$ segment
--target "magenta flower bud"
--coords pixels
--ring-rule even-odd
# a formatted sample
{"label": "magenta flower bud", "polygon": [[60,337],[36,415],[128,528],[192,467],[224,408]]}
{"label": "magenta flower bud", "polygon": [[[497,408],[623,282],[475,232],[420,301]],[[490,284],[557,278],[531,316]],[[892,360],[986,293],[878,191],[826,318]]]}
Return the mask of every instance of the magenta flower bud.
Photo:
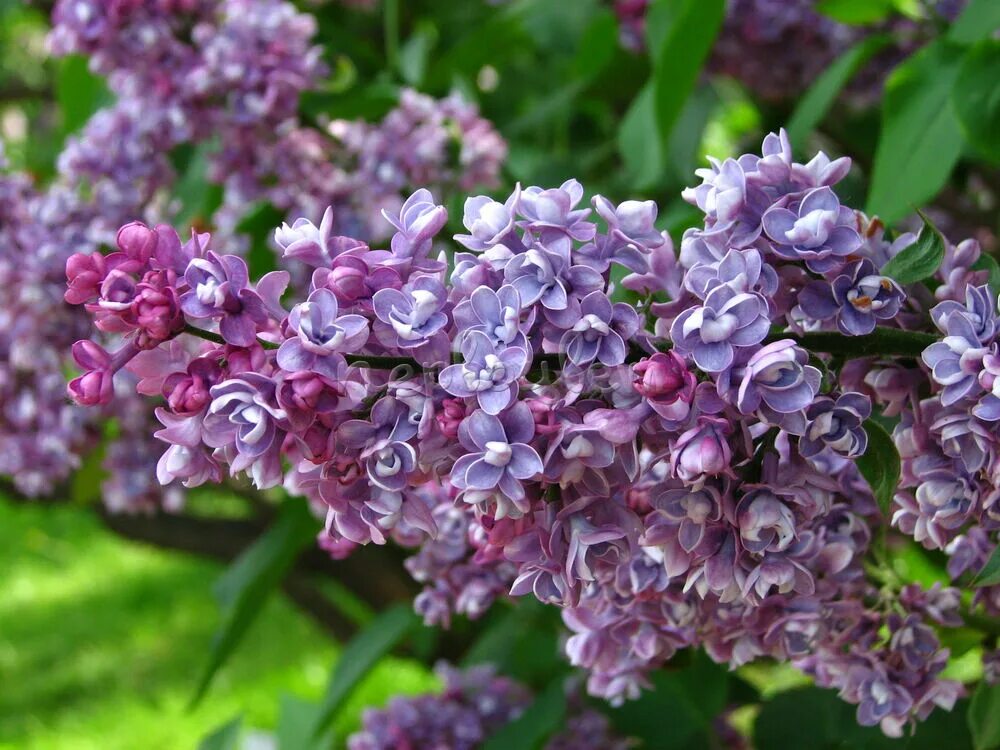
{"label": "magenta flower bud", "polygon": [[187,416],[201,413],[211,400],[210,388],[222,380],[222,369],[216,357],[202,357],[191,361],[186,373],[173,373],[164,380],[162,392],[173,412],[178,415]]}
{"label": "magenta flower bud", "polygon": [[674,420],[683,419],[688,413],[694,394],[696,379],[695,374],[689,371],[683,358],[672,351],[665,353],[658,353],[640,361],[633,366],[634,382],[635,390],[645,397],[654,410],[663,417]]}
{"label": "magenta flower bud", "polygon": [[68,258],[66,263],[67,289],[64,295],[65,301],[70,304],[80,304],[94,300],[98,295],[107,270],[104,256],[100,253],[87,254],[83,253],[76,253]]}
{"label": "magenta flower bud", "polygon": [[361,266],[350,264],[339,264],[329,272],[326,278],[326,287],[334,292],[339,301],[348,304],[371,295],[366,284],[367,270],[362,262]]}
{"label": "magenta flower bud", "polygon": [[147,263],[154,253],[157,245],[158,237],[155,231],[141,222],[133,222],[120,227],[117,236],[117,247],[131,259],[143,264]]}
{"label": "magenta flower bud", "polygon": [[158,271],[149,273],[139,285],[132,306],[135,322],[139,329],[138,343],[142,349],[152,348],[171,338],[184,328],[184,317],[180,308],[178,296],[174,286],[175,277],[172,271]]}
{"label": "magenta flower bud", "polygon": [[465,403],[463,399],[457,399],[445,398],[442,403],[441,409],[435,416],[436,422],[443,435],[450,439],[457,439],[459,426],[466,415]]}
{"label": "magenta flower bud", "polygon": [[77,365],[86,371],[68,384],[68,392],[71,398],[79,404],[85,406],[103,405],[109,403],[113,395],[113,372],[111,355],[99,345],[89,340],[76,341],[72,348],[73,357]]}

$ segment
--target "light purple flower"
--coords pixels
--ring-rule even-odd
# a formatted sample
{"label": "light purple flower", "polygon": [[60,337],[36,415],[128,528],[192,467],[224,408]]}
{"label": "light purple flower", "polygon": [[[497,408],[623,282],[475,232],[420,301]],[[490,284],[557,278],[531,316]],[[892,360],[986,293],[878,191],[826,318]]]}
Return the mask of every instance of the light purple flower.
{"label": "light purple flower", "polygon": [[529,330],[534,319],[532,312],[524,323],[521,319],[521,301],[516,289],[510,285],[504,285],[497,292],[486,286],[480,286],[473,291],[469,299],[464,300],[455,307],[453,314],[456,325],[463,331],[477,331],[485,334],[496,347],[516,346],[528,350],[524,331]]}
{"label": "light purple flower", "polygon": [[943,387],[941,394],[941,403],[948,407],[964,398],[977,396],[982,388],[978,379],[983,367],[984,357],[994,352],[994,347],[985,347],[981,344],[972,319],[967,312],[954,311],[940,320],[946,334],[943,340],[930,345],[922,353],[922,360],[930,368],[933,380]]}
{"label": "light purple flower", "polygon": [[463,340],[462,349],[464,363],[451,365],[443,369],[438,378],[442,388],[452,395],[468,398],[476,398],[481,408],[489,415],[499,414],[515,400],[518,392],[518,380],[523,375],[528,362],[526,351],[519,347],[509,347],[498,351],[486,335],[478,331],[470,331]]}
{"label": "light purple flower", "polygon": [[985,345],[991,343],[996,337],[1000,323],[997,319],[997,301],[989,284],[966,287],[966,302],[965,307],[953,300],[947,300],[935,306],[931,311],[931,317],[941,332],[948,332],[948,318],[956,312],[968,316],[979,342]]}
{"label": "light purple flower", "polygon": [[734,361],[734,347],[752,346],[761,342],[768,333],[770,322],[767,315],[767,304],[758,294],[737,292],[728,286],[722,284],[708,293],[703,306],[685,309],[672,323],[670,332],[675,348],[682,353],[690,353],[698,367],[707,372],[720,372],[728,368]]}
{"label": "light purple flower", "polygon": [[560,347],[575,366],[584,366],[597,360],[606,366],[612,367],[623,363],[627,353],[626,341],[631,339],[639,329],[639,318],[633,307],[623,303],[613,305],[604,293],[596,291],[586,296],[580,303],[580,319],[562,336]]}
{"label": "light purple flower", "polygon": [[843,262],[845,257],[856,251],[863,243],[857,230],[854,213],[846,207],[842,206],[834,192],[829,187],[821,187],[808,192],[795,211],[781,206],[774,206],[763,215],[762,222],[764,231],[774,243],[773,251],[784,259],[805,261],[808,268],[814,272],[821,273],[837,268]]}
{"label": "light purple flower", "polygon": [[749,414],[763,408],[781,415],[790,414],[804,409],[811,404],[819,390],[822,376],[818,369],[807,364],[808,353],[788,339],[768,344],[754,354],[745,365],[737,397],[737,405],[741,412]]}
{"label": "light purple flower", "polygon": [[443,310],[447,300],[447,293],[440,281],[430,276],[419,276],[399,290],[390,288],[378,290],[373,297],[373,306],[376,317],[390,329],[389,338],[393,344],[402,348],[413,348],[421,345],[447,325],[448,317]]}
{"label": "light purple flower", "polygon": [[359,451],[359,455],[365,466],[369,483],[391,492],[398,492],[406,488],[408,475],[416,468],[416,451],[407,441],[415,436],[417,427],[408,420],[409,408],[392,398],[382,398],[372,408],[370,421],[354,420],[346,422],[339,427],[337,435],[346,447]]}
{"label": "light purple flower", "polygon": [[284,251],[283,258],[294,259],[315,267],[328,267],[338,255],[351,251],[356,252],[368,250],[364,242],[348,237],[333,235],[334,216],[332,207],[328,207],[324,213],[319,227],[315,226],[312,222],[305,218],[297,218],[290,227],[286,222],[276,230],[274,236],[276,244]]}
{"label": "light purple flower", "polygon": [[467,235],[457,234],[454,239],[470,250],[481,252],[498,245],[505,245],[514,250],[523,248],[520,239],[513,234],[515,227],[515,209],[520,199],[520,187],[518,186],[505,203],[499,203],[486,196],[478,196],[467,198],[464,205],[463,224],[471,233]]}
{"label": "light purple flower", "polygon": [[423,188],[414,192],[404,203],[397,218],[383,210],[383,215],[397,230],[391,241],[392,255],[402,259],[421,259],[426,258],[431,248],[433,238],[443,227],[447,221],[447,209],[436,204],[429,190]]}
{"label": "light purple flower", "polygon": [[778,277],[773,267],[763,262],[759,252],[754,247],[743,250],[731,249],[718,261],[709,263],[699,262],[690,268],[684,279],[685,288],[703,300],[711,290],[720,285],[726,285],[738,292],[757,292],[766,297],[774,295],[778,288]]}
{"label": "light purple flower", "polygon": [[727,225],[737,220],[744,208],[747,196],[746,176],[743,167],[737,160],[729,158],[722,162],[710,157],[710,167],[696,169],[695,174],[703,180],[702,184],[694,188],[686,188],[682,193],[683,198],[703,211],[709,219],[716,221],[721,225]]}
{"label": "light purple flower", "polygon": [[228,343],[238,346],[249,346],[255,342],[257,326],[263,324],[267,319],[265,307],[258,295],[248,287],[248,271],[245,261],[237,256],[230,255],[218,256],[209,251],[204,258],[194,258],[189,264],[185,273],[185,278],[191,290],[182,295],[180,302],[183,312],[196,318],[220,318],[220,332]]}
{"label": "light purple flower", "polygon": [[732,450],[730,446],[733,427],[726,419],[705,416],[699,418],[695,425],[670,442],[670,467],[672,475],[697,489],[704,485],[707,478],[722,475],[731,475]]}
{"label": "light purple flower", "polygon": [[799,440],[799,452],[806,457],[812,457],[829,448],[835,454],[848,458],[855,458],[863,454],[867,448],[868,438],[862,423],[871,415],[871,403],[868,397],[862,394],[850,392],[840,395],[836,401],[827,397],[821,397],[812,404],[807,411],[808,422],[804,433]]}
{"label": "light purple flower", "polygon": [[558,188],[547,189],[531,186],[522,191],[517,206],[518,213],[527,221],[519,222],[534,238],[561,251],[569,249],[571,240],[587,241],[593,238],[596,232],[596,225],[585,220],[590,213],[590,209],[575,209],[576,205],[582,200],[584,191],[582,185],[574,179],[569,179]]}
{"label": "light purple flower", "polygon": [[277,403],[276,384],[272,379],[256,373],[248,372],[211,387],[212,402],[204,421],[203,436],[205,443],[214,448],[232,449],[234,453],[230,458],[230,469],[232,474],[249,469],[258,488],[272,487],[280,483],[282,474],[279,452],[286,424],[286,414]]}
{"label": "light purple flower", "polygon": [[852,263],[831,283],[824,281],[812,281],[803,289],[798,298],[798,303],[806,315],[817,320],[826,320],[835,316],[839,330],[846,335],[854,336],[870,334],[875,329],[877,320],[889,320],[896,317],[907,295],[893,279],[878,274],[871,260],[863,259]]}
{"label": "light purple flower", "polygon": [[461,490],[489,490],[497,488],[506,496],[515,500],[524,496],[523,480],[527,480],[542,472],[543,466],[538,453],[528,444],[534,434],[534,421],[526,404],[519,402],[499,417],[490,415],[480,409],[463,421],[459,430],[459,441],[467,452],[455,462],[451,475],[451,484]]}
{"label": "light purple flower", "polygon": [[297,337],[286,339],[277,352],[277,364],[287,372],[314,371],[333,379],[337,378],[342,358],[339,354],[358,352],[368,339],[368,321],[360,315],[338,315],[337,297],[329,290],[324,288],[313,291],[306,302],[295,305],[288,318],[288,328]]}
{"label": "light purple flower", "polygon": [[504,267],[505,280],[518,291],[524,307],[539,303],[549,311],[561,311],[566,309],[569,303],[568,286],[594,288],[603,287],[603,281],[597,272],[586,266],[569,266],[566,255],[537,244],[524,252],[512,256]]}

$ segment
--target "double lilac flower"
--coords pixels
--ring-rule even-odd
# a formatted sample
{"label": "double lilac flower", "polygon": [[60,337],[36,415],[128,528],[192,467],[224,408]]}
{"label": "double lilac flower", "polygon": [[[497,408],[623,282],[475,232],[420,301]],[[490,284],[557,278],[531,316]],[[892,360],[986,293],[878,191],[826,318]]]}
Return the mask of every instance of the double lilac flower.
{"label": "double lilac flower", "polygon": [[575,366],[584,366],[596,360],[609,367],[623,364],[627,353],[627,341],[635,335],[639,328],[639,318],[633,307],[623,303],[613,305],[603,292],[595,291],[586,296],[580,304],[580,317],[562,337],[560,347]]}
{"label": "double lilac flower", "polygon": [[803,312],[812,319],[825,320],[835,317],[839,330],[846,335],[855,336],[868,334],[875,330],[877,320],[890,320],[897,316],[906,295],[898,283],[877,273],[873,263],[866,258],[852,263],[831,283],[824,281],[812,281],[800,293],[798,300]]}
{"label": "double lilac flower", "polygon": [[212,387],[210,392],[213,397],[203,424],[203,437],[206,445],[231,451],[230,468],[233,474],[249,469],[258,488],[272,487],[280,483],[282,475],[279,451],[286,427],[287,415],[277,402],[277,384],[272,379],[253,372],[248,372]]}
{"label": "double lilac flower", "polygon": [[457,326],[465,332],[477,331],[487,336],[492,344],[497,347],[517,346],[527,350],[527,342],[523,331],[530,329],[534,319],[533,310],[526,321],[522,323],[521,316],[522,311],[520,297],[516,289],[511,285],[504,285],[497,292],[486,286],[477,287],[468,299],[464,300],[455,307],[453,315]]}
{"label": "double lilac flower", "polygon": [[[743,369],[743,377],[739,387],[736,403],[741,412],[749,414],[760,409],[778,415],[787,415],[804,409],[811,404],[819,390],[822,376],[818,369],[807,364],[808,353],[788,339],[768,344],[751,356]],[[781,419],[767,418],[771,422],[777,422]]]}
{"label": "double lilac flower", "polygon": [[731,366],[734,360],[735,347],[753,346],[761,342],[768,333],[770,323],[767,313],[767,305],[763,298],[753,293],[737,292],[727,285],[715,287],[706,297],[703,306],[687,308],[672,323],[670,333],[674,346],[682,353],[690,353],[698,367],[707,372],[720,372]]}
{"label": "double lilac flower", "polygon": [[835,193],[828,187],[819,187],[807,193],[795,211],[779,205],[771,208],[762,216],[763,230],[774,243],[773,251],[785,260],[803,260],[811,271],[821,273],[837,268],[846,257],[860,248],[862,240],[856,228],[857,223],[853,211],[841,205]]}
{"label": "double lilac flower", "polygon": [[399,492],[406,487],[409,475],[416,467],[416,451],[407,441],[416,435],[417,427],[408,420],[409,410],[406,406],[394,399],[386,397],[379,400],[372,408],[370,420],[350,420],[339,427],[337,435],[346,447],[356,450],[364,464],[369,482],[374,486],[390,492]]}
{"label": "double lilac flower", "polygon": [[519,378],[524,374],[528,361],[526,350],[519,347],[508,347],[498,351],[486,335],[478,331],[469,331],[463,341],[462,347],[463,363],[451,365],[443,369],[439,376],[439,384],[451,395],[467,398],[476,398],[480,407],[489,415],[496,415],[508,407],[517,398]]}
{"label": "double lilac flower", "polygon": [[376,317],[389,328],[387,339],[389,345],[403,348],[414,348],[427,342],[430,338],[444,329],[448,322],[448,316],[443,310],[447,300],[447,293],[440,281],[430,276],[418,276],[415,280],[405,285],[401,290],[390,288],[378,290],[373,297],[373,307]]}
{"label": "double lilac flower", "polygon": [[512,500],[520,499],[526,493],[521,482],[532,478],[543,471],[542,459],[529,443],[534,435],[534,421],[527,405],[520,402],[498,417],[479,410],[464,420],[459,429],[459,439],[462,446],[468,452],[456,461],[451,472],[451,484],[461,490],[498,490]]}
{"label": "double lilac flower", "polygon": [[835,400],[825,397],[816,400],[807,411],[807,425],[804,433],[799,440],[799,451],[805,458],[816,456],[825,449],[845,458],[855,458],[863,454],[867,448],[868,438],[862,423],[871,415],[871,403],[868,397],[859,393],[844,393]]}
{"label": "double lilac flower", "polygon": [[184,274],[190,290],[181,296],[180,305],[185,313],[196,318],[219,318],[219,331],[227,343],[245,347],[255,344],[257,327],[267,321],[266,308],[257,293],[250,289],[247,265],[243,259],[232,255],[218,256],[209,251],[204,258],[195,258],[191,260]]}
{"label": "double lilac flower", "polygon": [[322,288],[314,291],[306,302],[296,305],[288,316],[288,329],[297,337],[286,339],[278,350],[277,359],[278,365],[287,372],[313,371],[333,379],[337,378],[342,353],[358,352],[368,339],[368,321],[360,315],[338,315],[337,297],[330,290]]}

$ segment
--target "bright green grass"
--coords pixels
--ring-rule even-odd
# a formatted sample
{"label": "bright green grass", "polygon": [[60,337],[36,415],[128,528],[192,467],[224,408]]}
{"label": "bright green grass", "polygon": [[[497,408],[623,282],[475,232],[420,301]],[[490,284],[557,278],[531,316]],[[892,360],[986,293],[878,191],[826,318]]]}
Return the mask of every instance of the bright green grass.
{"label": "bright green grass", "polygon": [[[87,511],[75,508],[12,505],[0,499],[0,748],[59,750],[175,750],[194,747],[211,729],[242,712],[245,726],[266,729],[274,727],[279,695],[285,692],[309,699],[320,698],[336,653],[335,645],[282,597],[274,597],[198,708],[189,712],[186,708],[217,622],[217,610],[209,589],[222,568],[211,563],[123,541],[103,529]],[[434,684],[423,667],[396,659],[383,664],[359,688],[339,724],[344,729],[355,725],[362,705],[381,705],[390,694],[425,690]]]}

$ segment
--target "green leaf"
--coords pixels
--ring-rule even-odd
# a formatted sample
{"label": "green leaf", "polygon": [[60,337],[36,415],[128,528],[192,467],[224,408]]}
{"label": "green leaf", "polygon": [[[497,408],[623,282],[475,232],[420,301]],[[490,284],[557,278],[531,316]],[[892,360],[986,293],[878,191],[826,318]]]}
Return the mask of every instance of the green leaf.
{"label": "green leaf", "polygon": [[969,0],[963,11],[952,25],[947,36],[951,41],[962,44],[972,44],[990,37],[996,29],[1000,28],[1000,4],[995,0]]}
{"label": "green leaf", "polygon": [[870,750],[891,750],[899,746],[897,742],[884,736],[877,727],[863,727],[857,724],[854,707],[841,700],[834,691],[810,687],[806,687],[780,693],[764,704],[754,723],[753,730],[753,745],[758,750],[788,750],[792,748]]}
{"label": "green leaf", "polygon": [[438,30],[433,24],[426,22],[421,22],[399,51],[399,61],[400,73],[405,81],[412,86],[419,86],[423,81],[430,55],[438,41]]}
{"label": "green leaf", "polygon": [[318,717],[313,727],[312,736],[316,739],[326,731],[344,702],[361,679],[370,672],[377,662],[404,638],[418,623],[410,605],[401,603],[383,612],[353,638],[341,651],[321,705]]}
{"label": "green leaf", "polygon": [[268,272],[276,270],[278,266],[278,259],[270,243],[276,229],[284,218],[284,214],[268,202],[259,202],[251,207],[237,225],[237,232],[249,235],[251,241],[247,261],[251,278],[259,278]]}
{"label": "green leaf", "polygon": [[974,750],[993,750],[1000,747],[1000,685],[988,685],[984,682],[978,686],[971,699],[967,716],[968,726],[972,735]]}
{"label": "green leaf", "polygon": [[940,266],[945,254],[945,241],[940,233],[927,216],[920,213],[924,225],[917,240],[888,261],[880,271],[882,275],[887,276],[904,285],[919,282],[932,276]]}
{"label": "green leaf", "polygon": [[867,38],[847,50],[834,61],[814,82],[800,100],[788,122],[787,129],[791,143],[797,146],[804,141],[805,137],[821,123],[845,85],[872,56],[891,41],[891,37],[887,35],[875,35]]}
{"label": "green leaf", "polygon": [[671,5],[671,21],[658,50],[654,50],[653,93],[655,119],[661,147],[667,147],[676,122],[698,79],[701,70],[721,26],[725,14],[726,0],[657,0],[657,5]]}
{"label": "green leaf", "polygon": [[211,156],[217,149],[217,142],[213,140],[194,146],[184,144],[174,149],[170,155],[175,169],[180,176],[174,191],[179,200],[179,208],[173,220],[174,224],[184,228],[198,224],[207,224],[222,202],[222,187],[208,180],[208,170]]}
{"label": "green leaf", "polygon": [[989,275],[988,280],[993,289],[994,293],[1000,293],[1000,263],[992,256],[984,253],[980,257],[971,267],[975,270],[987,270]]}
{"label": "green leaf", "polygon": [[900,477],[900,458],[894,443],[888,432],[872,418],[863,423],[868,436],[868,444],[866,452],[857,459],[857,466],[862,475],[866,479],[881,510],[887,517]]}
{"label": "green leaf", "polygon": [[950,102],[951,94],[962,58],[963,49],[940,39],[921,50],[896,68],[888,80],[882,106],[882,122],[874,163],[867,209],[869,214],[876,214],[889,223],[893,223],[935,196],[947,180],[964,147],[962,132]]}
{"label": "green leaf", "polygon": [[62,120],[62,131],[64,135],[73,133],[80,129],[97,110],[111,102],[112,97],[105,84],[104,79],[92,73],[88,67],[88,58],[76,54],[66,56],[59,60],[56,71],[55,94]]}
{"label": "green leaf", "polygon": [[198,746],[198,750],[238,750],[240,737],[242,721],[242,716],[236,716],[235,718],[219,727],[201,741]]}
{"label": "green leaf", "polygon": [[101,496],[101,485],[108,474],[103,464],[106,451],[106,442],[102,440],[95,448],[85,455],[80,466],[73,474],[70,480],[70,498],[76,505],[88,505],[99,500]]}
{"label": "green leaf", "polygon": [[815,7],[818,12],[841,23],[852,25],[867,25],[886,19],[895,9],[895,0],[820,0]]}
{"label": "green leaf", "polygon": [[[654,672],[650,677],[654,689],[644,691],[637,700],[631,701],[609,711],[610,718],[621,734],[643,740],[643,746],[660,750],[685,750],[719,746],[714,741],[712,723],[715,717],[727,704],[730,676],[726,669],[714,663],[703,652],[691,653],[691,663],[680,668],[672,662],[669,668]],[[669,732],[664,732],[664,727],[669,727]]]}
{"label": "green leaf", "polygon": [[1000,160],[1000,71],[1000,40],[990,39],[979,43],[967,53],[961,65],[952,94],[952,101],[958,120],[969,143],[992,160]]}
{"label": "green leaf", "polygon": [[520,716],[497,730],[482,746],[482,750],[534,750],[560,727],[566,716],[566,699],[562,676],[551,682],[548,686]]}
{"label": "green leaf", "polygon": [[604,70],[611,62],[617,50],[618,44],[618,29],[614,14],[609,9],[601,9],[582,32],[573,65],[577,77],[586,80],[592,79]]}
{"label": "green leaf", "polygon": [[707,84],[698,87],[688,99],[678,119],[668,146],[668,157],[667,162],[675,176],[682,184],[686,184],[699,164],[701,156],[699,152],[702,145],[705,128],[720,104],[718,93],[712,85]]}
{"label": "green leaf", "polygon": [[331,730],[315,740],[311,735],[311,731],[319,714],[320,708],[319,704],[301,699],[293,695],[281,694],[278,719],[275,735],[278,750],[307,750],[332,747],[334,738]]}
{"label": "green leaf", "polygon": [[195,705],[202,699],[215,675],[234,651],[260,612],[269,595],[280,583],[302,549],[313,541],[319,524],[301,499],[291,499],[284,502],[277,520],[266,532],[238,557],[216,584],[215,592],[223,611],[221,623],[213,638],[208,659],[191,704]]}
{"label": "green leaf", "polygon": [[658,137],[653,86],[648,82],[640,91],[628,109],[621,122],[618,134],[618,147],[625,169],[625,177],[628,183],[639,191],[655,185],[662,176],[664,165],[664,148]]}
{"label": "green leaf", "polygon": [[982,569],[978,572],[972,583],[974,587],[992,586],[1000,583],[1000,545],[994,549],[994,550]]}

